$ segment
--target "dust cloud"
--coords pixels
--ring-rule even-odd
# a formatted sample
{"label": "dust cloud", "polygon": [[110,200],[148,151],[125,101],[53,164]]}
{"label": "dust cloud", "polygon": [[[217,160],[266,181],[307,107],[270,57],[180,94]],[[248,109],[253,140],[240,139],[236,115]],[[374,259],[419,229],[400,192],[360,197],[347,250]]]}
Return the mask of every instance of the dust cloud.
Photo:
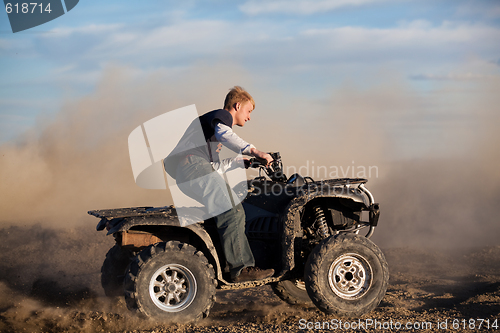
{"label": "dust cloud", "polygon": [[173,203],[166,191],[141,189],[135,184],[128,154],[128,136],[132,130],[144,122],[165,112],[195,103],[199,111],[220,108],[226,93],[236,79],[245,74],[237,68],[228,68],[234,79],[221,79],[214,83],[204,82],[203,78],[222,74],[220,68],[214,67],[209,69],[201,68],[189,75],[159,71],[153,74],[144,74],[125,68],[110,68],[105,72],[96,92],[75,101],[67,101],[56,117],[40,119],[36,127],[14,142],[0,146],[0,196],[1,225],[30,225],[41,222],[46,226],[67,228],[83,224],[93,224],[95,219],[86,214],[87,210],[119,207],[142,206],[164,206]]}
{"label": "dust cloud", "polygon": [[0,296],[0,332],[88,332],[124,330],[128,327],[148,328],[150,324],[130,315],[122,299],[109,299],[104,296],[100,284],[100,269],[103,260],[103,256],[114,243],[113,239],[97,238],[94,229],[79,227],[68,229],[53,229],[38,225],[31,226],[12,226],[4,228],[0,234]]}
{"label": "dust cloud", "polygon": [[[463,90],[447,88],[435,93],[435,108],[442,114],[434,119],[442,125],[430,131],[412,129],[428,141],[429,149],[419,158],[413,158],[391,161],[384,166],[383,176],[374,188],[382,205],[384,213],[383,221],[375,239],[381,246],[399,247],[404,246],[427,248],[443,247],[448,248],[462,248],[498,245],[497,236],[500,232],[497,209],[500,198],[500,172],[498,167],[500,163],[500,134],[497,129],[500,122],[500,96],[495,92],[500,90],[500,80],[491,80],[476,83],[476,93],[468,98],[462,97],[468,94]],[[458,95],[461,96],[460,104],[446,103]],[[422,123],[428,122],[430,115],[423,114]]]}
{"label": "dust cloud", "polygon": [[280,149],[286,164],[309,171],[308,175],[316,179],[343,176],[342,171],[349,177],[357,176],[370,179],[367,186],[381,205],[381,219],[373,238],[376,243],[383,247],[447,248],[497,245],[500,232],[497,209],[500,198],[500,134],[498,130],[500,119],[500,79],[490,79],[478,82],[441,82],[439,87],[420,92],[403,80],[388,75],[387,79],[373,87],[363,88],[348,85],[334,90],[326,101],[299,102],[293,120],[282,119],[283,129],[273,130],[276,134],[273,144]]}
{"label": "dust cloud", "polygon": [[[494,210],[499,198],[499,153],[500,135],[497,130],[500,112],[499,81],[493,79],[476,83],[475,90],[466,98],[454,83],[446,84],[425,94],[420,93],[400,79],[390,77],[379,85],[363,89],[348,85],[335,89],[323,100],[311,100],[282,96],[270,88],[254,86],[253,82],[237,78],[249,77],[240,68],[201,67],[191,73],[160,71],[151,74],[138,72],[129,68],[111,68],[106,71],[95,92],[77,100],[66,102],[56,117],[39,120],[37,126],[16,141],[0,146],[0,195],[0,225],[30,225],[41,222],[45,226],[65,228],[96,223],[94,219],[86,214],[87,210],[118,207],[170,205],[172,201],[167,191],[141,189],[134,183],[128,155],[127,140],[129,133],[141,123],[165,112],[195,103],[200,113],[220,107],[225,94],[233,84],[240,84],[253,94],[257,102],[251,122],[236,132],[263,151],[281,151],[286,168],[299,170],[315,179],[348,176],[360,176],[370,178],[368,186],[382,205],[382,219],[377,234],[385,234],[384,242],[389,246],[409,245],[442,245],[445,240],[451,245],[480,245],[493,242],[492,236],[498,229]],[[224,78],[211,82],[208,78]]]}

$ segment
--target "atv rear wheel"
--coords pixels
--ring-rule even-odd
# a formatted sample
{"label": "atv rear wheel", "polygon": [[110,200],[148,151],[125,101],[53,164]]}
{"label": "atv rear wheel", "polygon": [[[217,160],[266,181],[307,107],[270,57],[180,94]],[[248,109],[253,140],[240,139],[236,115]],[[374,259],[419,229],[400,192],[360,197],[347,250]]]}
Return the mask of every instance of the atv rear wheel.
{"label": "atv rear wheel", "polygon": [[215,300],[215,293],[216,281],[214,277],[214,270],[202,252],[197,250],[191,245],[174,241],[152,245],[142,251],[130,265],[125,278],[125,297],[128,308],[158,320],[180,323],[194,322],[203,317],[207,316]]}
{"label": "atv rear wheel", "polygon": [[335,314],[342,317],[350,317],[359,316],[369,312],[377,306],[384,296],[388,285],[389,275],[387,263],[383,254],[377,246],[367,238],[353,234],[344,233],[327,238],[314,248],[307,261],[305,268],[305,277],[306,289],[313,303],[321,310],[326,313]]}
{"label": "atv rear wheel", "polygon": [[131,252],[123,249],[119,246],[115,245],[107,252],[106,257],[101,268],[101,284],[104,290],[106,296],[111,297],[124,296],[124,291],[123,284],[126,270],[131,261]]}
{"label": "atv rear wheel", "polygon": [[301,279],[294,279],[290,280],[280,281],[276,283],[271,284],[272,289],[277,296],[284,301],[292,305],[307,307],[315,306],[314,305],[308,295],[305,286],[305,282]]}

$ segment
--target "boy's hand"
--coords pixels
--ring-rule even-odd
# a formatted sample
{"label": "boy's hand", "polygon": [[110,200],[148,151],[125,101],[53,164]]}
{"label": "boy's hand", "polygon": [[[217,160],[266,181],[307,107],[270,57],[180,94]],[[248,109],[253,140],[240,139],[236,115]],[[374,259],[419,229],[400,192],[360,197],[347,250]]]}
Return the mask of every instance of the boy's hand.
{"label": "boy's hand", "polygon": [[251,151],[250,151],[253,156],[260,160],[263,165],[267,167],[273,160],[272,156],[270,154],[263,152],[260,151],[255,148],[252,148]]}

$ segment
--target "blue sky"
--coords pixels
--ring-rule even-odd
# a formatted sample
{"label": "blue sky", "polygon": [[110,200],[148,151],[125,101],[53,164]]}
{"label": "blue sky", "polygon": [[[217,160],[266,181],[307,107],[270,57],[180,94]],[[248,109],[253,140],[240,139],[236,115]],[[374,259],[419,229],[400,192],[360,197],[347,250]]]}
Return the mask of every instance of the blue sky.
{"label": "blue sky", "polygon": [[[108,69],[117,66],[129,69],[132,79],[158,73],[177,73],[178,77],[202,67],[219,67],[222,72],[237,68],[241,71],[235,84],[253,87],[270,95],[279,95],[288,100],[282,108],[263,93],[261,108],[272,108],[275,118],[285,117],[291,105],[311,105],[311,115],[320,117],[328,111],[324,104],[335,103],[334,98],[347,87],[367,96],[376,96],[377,87],[387,82],[404,87],[419,97],[414,110],[395,117],[389,112],[384,117],[386,129],[411,158],[435,145],[433,140],[449,127],[462,128],[470,123],[475,109],[465,109],[449,114],[458,107],[484,98],[485,91],[483,84],[500,79],[500,1],[426,0],[364,0],[224,1],[102,1],[84,0],[68,13],[46,24],[15,34],[11,32],[6,13],[0,15],[0,143],[15,141],[23,132],[37,126],[37,120],[62,112],[64,103],[80,99],[95,92]],[[460,138],[453,136],[449,140],[455,142]],[[295,126],[304,120],[299,117]]]}

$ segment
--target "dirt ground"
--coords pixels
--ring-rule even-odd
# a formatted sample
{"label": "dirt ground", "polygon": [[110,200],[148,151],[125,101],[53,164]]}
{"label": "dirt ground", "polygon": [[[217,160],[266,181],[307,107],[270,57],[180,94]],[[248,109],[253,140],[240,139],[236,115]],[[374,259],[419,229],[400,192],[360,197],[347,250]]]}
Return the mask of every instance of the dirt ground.
{"label": "dirt ground", "polygon": [[169,325],[147,321],[136,317],[126,309],[123,299],[109,299],[104,296],[100,286],[100,268],[106,252],[113,245],[113,239],[95,231],[92,227],[67,230],[48,229],[38,225],[33,227],[9,227],[0,230],[0,332],[260,332],[313,332],[330,331],[385,332],[406,331],[413,332],[450,330],[458,332],[481,331],[500,331],[500,246],[448,250],[397,248],[385,248],[380,244],[389,264],[390,272],[390,284],[386,296],[375,310],[360,318],[341,319],[326,315],[314,308],[300,308],[287,305],[274,295],[269,286],[235,291],[217,292],[217,301],[208,318],[195,325]]}

